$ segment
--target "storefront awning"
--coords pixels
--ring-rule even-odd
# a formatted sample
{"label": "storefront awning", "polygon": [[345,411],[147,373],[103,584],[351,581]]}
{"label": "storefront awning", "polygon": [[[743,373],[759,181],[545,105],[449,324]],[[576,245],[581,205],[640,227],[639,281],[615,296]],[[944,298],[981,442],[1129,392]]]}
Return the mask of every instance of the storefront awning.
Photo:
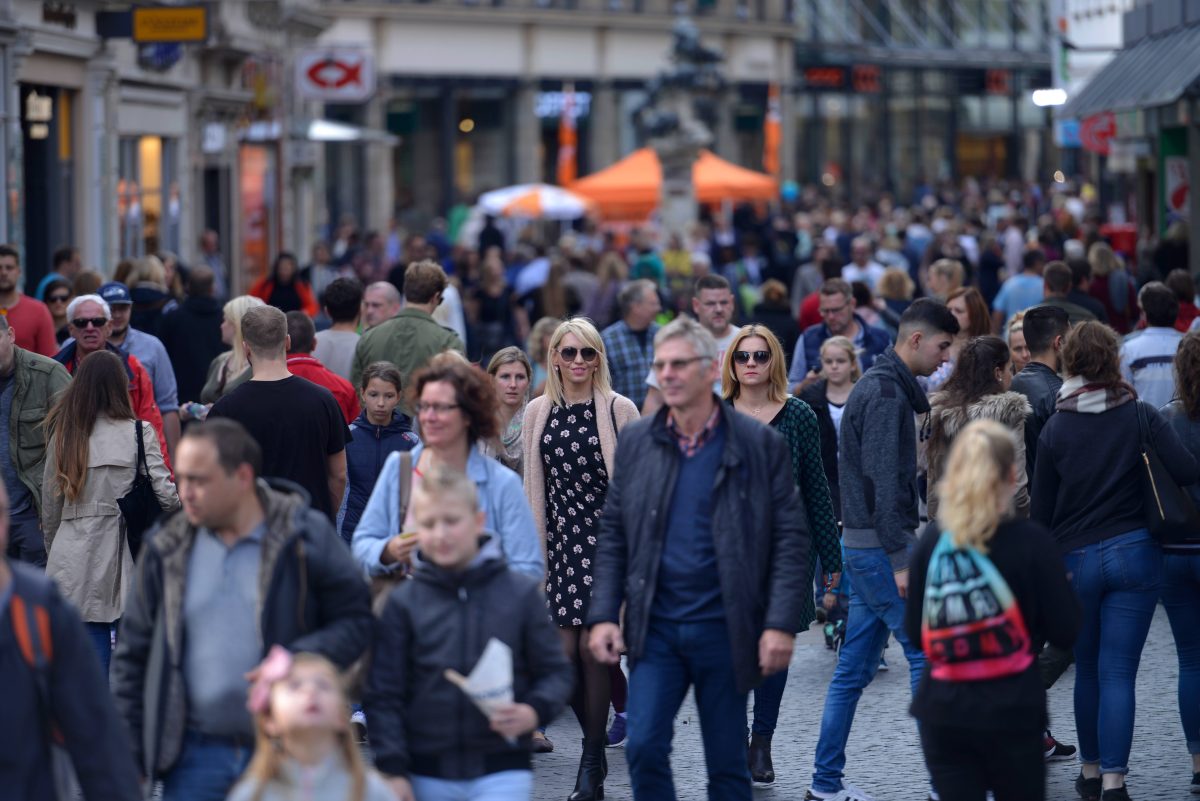
{"label": "storefront awning", "polygon": [[1173,103],[1190,90],[1200,77],[1200,25],[1176,29],[1164,35],[1144,38],[1131,47],[1119,51],[1060,111],[1063,118],[1083,119],[1105,111],[1117,112],[1146,109]]}

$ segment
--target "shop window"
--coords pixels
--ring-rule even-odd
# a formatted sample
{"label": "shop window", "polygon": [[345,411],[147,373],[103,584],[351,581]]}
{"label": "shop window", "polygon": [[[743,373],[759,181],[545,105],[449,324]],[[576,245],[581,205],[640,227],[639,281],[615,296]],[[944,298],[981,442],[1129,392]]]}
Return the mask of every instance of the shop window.
{"label": "shop window", "polygon": [[179,253],[181,201],[175,166],[177,142],[172,139],[153,136],[121,137],[119,148],[117,206],[120,223],[120,254],[122,259],[133,259],[164,250]]}

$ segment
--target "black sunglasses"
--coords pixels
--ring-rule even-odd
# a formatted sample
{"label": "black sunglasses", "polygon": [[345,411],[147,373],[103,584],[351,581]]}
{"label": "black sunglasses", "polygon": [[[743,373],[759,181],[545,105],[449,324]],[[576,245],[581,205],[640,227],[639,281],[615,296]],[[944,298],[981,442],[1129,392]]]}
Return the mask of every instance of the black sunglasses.
{"label": "black sunglasses", "polygon": [[750,362],[752,355],[754,360],[758,364],[765,364],[769,362],[771,357],[770,351],[756,351],[752,352],[741,350],[733,351],[733,360],[739,364],[745,365]]}
{"label": "black sunglasses", "polygon": [[70,321],[72,326],[81,330],[86,329],[89,324],[94,328],[99,329],[109,322],[106,318],[100,317],[95,317],[91,318],[77,318]]}
{"label": "black sunglasses", "polygon": [[582,356],[584,362],[589,363],[595,361],[600,353],[595,348],[589,347],[578,348],[569,346],[560,348],[557,351],[562,359],[569,363],[574,362],[577,356]]}
{"label": "black sunglasses", "polygon": [[51,295],[47,297],[47,302],[51,303],[62,302],[67,302],[70,298],[69,294],[62,294],[60,295]]}

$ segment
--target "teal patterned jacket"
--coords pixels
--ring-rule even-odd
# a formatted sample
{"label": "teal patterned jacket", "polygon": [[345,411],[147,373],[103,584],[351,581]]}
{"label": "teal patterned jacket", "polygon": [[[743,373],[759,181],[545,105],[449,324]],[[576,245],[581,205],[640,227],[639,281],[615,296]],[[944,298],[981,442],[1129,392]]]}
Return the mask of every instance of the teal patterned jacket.
{"label": "teal patterned jacket", "polygon": [[[820,433],[816,414],[808,404],[796,397],[790,397],[772,424],[788,443],[791,457],[793,476],[804,503],[812,544],[812,552],[819,556],[823,571],[827,574],[841,572],[842,566],[840,534],[822,461]],[[812,591],[806,594],[801,624],[804,630],[815,618],[815,603]],[[812,588],[816,561],[809,555],[806,587]]]}

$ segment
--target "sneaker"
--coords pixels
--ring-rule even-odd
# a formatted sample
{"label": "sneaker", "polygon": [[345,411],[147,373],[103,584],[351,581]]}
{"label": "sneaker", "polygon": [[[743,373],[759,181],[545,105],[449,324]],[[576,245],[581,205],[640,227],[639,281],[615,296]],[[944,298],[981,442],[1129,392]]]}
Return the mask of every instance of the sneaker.
{"label": "sneaker", "polygon": [[353,712],[350,720],[351,728],[351,732],[355,742],[361,745],[365,743],[367,739],[366,719],[365,713],[360,709]]}
{"label": "sneaker", "polygon": [[1192,782],[1190,788],[1191,793],[1196,794],[1200,794],[1200,772],[1198,772],[1193,774]]}
{"label": "sneaker", "polygon": [[1130,797],[1126,788],[1123,784],[1121,787],[1103,790],[1101,797],[1101,801],[1130,801]]}
{"label": "sneaker", "polygon": [[890,670],[890,669],[885,657],[881,654],[878,671],[885,672]]}
{"label": "sneaker", "polygon": [[1075,746],[1064,744],[1058,741],[1048,732],[1044,736],[1044,758],[1046,762],[1059,761],[1070,759],[1076,754],[1077,750]]}
{"label": "sneaker", "polygon": [[831,794],[829,793],[816,791],[811,788],[808,789],[805,796],[805,801],[875,801],[874,797],[859,789],[851,785],[843,783],[843,787],[840,791]]}
{"label": "sneaker", "polygon": [[1093,778],[1086,778],[1080,773],[1075,780],[1075,788],[1078,795],[1086,801],[1097,801],[1100,799],[1102,790],[1102,782],[1099,777]]}
{"label": "sneaker", "polygon": [[621,746],[625,743],[627,722],[625,714],[618,713],[614,715],[612,723],[607,733],[607,747],[617,747]]}

